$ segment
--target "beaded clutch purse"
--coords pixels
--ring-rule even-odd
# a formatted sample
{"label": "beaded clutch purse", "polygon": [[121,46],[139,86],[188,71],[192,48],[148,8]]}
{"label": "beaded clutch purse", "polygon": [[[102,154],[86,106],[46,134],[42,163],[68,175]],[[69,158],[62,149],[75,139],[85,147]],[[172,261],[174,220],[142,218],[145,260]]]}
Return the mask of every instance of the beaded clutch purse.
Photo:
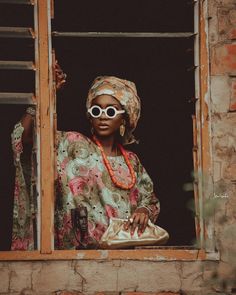
{"label": "beaded clutch purse", "polygon": [[115,218],[111,218],[110,223],[107,229],[101,238],[100,243],[100,248],[105,249],[116,249],[127,248],[137,246],[139,246],[162,245],[166,243],[169,238],[168,232],[162,228],[154,224],[149,220],[146,228],[144,232],[138,237],[138,230],[136,227],[134,234],[131,236],[130,230],[124,230],[124,224],[128,221],[124,219]]}

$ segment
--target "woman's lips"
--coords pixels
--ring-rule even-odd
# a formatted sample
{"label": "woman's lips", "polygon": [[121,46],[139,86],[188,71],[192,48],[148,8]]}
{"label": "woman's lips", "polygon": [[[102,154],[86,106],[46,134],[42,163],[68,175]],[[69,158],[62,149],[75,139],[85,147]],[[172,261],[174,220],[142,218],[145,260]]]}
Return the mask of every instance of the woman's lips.
{"label": "woman's lips", "polygon": [[105,130],[109,128],[109,125],[105,124],[102,124],[98,125],[98,128],[102,130]]}

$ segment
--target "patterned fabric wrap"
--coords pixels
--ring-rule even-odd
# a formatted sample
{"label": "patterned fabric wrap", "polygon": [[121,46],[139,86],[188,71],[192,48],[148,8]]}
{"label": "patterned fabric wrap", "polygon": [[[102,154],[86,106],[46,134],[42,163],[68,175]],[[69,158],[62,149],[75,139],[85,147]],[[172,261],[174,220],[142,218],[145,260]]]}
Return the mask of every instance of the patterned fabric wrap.
{"label": "patterned fabric wrap", "polygon": [[141,108],[140,98],[137,93],[136,87],[134,83],[130,81],[122,79],[112,76],[98,76],[93,82],[88,94],[86,106],[88,110],[91,106],[92,102],[97,96],[105,94],[110,95],[116,98],[120,103],[125,110],[128,117],[128,121],[126,126],[126,130],[123,141],[124,145],[130,144],[136,141],[134,137],[133,132],[135,129],[140,116]]}
{"label": "patterned fabric wrap", "polygon": [[[93,248],[97,247],[101,237],[107,228],[111,217],[120,218],[126,218],[132,214],[137,208],[144,207],[148,209],[150,218],[152,222],[156,222],[160,209],[160,204],[153,191],[153,184],[149,176],[137,157],[133,152],[127,151],[129,160],[134,169],[137,181],[135,185],[132,189],[128,190],[121,189],[115,186],[105,166],[99,149],[95,143],[85,136],[77,132],[65,132],[57,131],[56,136],[57,166],[56,198],[55,211],[55,249],[73,249],[82,247],[80,231],[73,228],[72,211],[79,206],[86,207],[88,214],[88,236],[84,241]],[[16,171],[16,180],[14,200],[14,208],[12,250],[33,250],[35,247],[34,218],[37,217],[37,210],[35,207],[35,198],[31,192],[28,192],[27,183],[25,176],[24,154],[22,142],[23,128],[19,122],[16,126],[12,135],[12,144],[14,155]],[[122,182],[129,181],[131,177],[127,166],[122,156],[108,157],[113,171],[117,179]]]}
{"label": "patterned fabric wrap", "polygon": [[16,124],[11,136],[12,140],[12,146],[14,158],[15,169],[15,187],[14,194],[13,217],[12,239],[11,250],[34,250],[36,242],[34,229],[36,226],[37,204],[37,200],[36,191],[33,189],[35,185],[34,175],[35,175],[34,167],[33,162],[32,153],[23,153],[22,136],[24,129],[20,123]]}
{"label": "patterned fabric wrap", "polygon": [[[128,157],[134,169],[137,181],[132,189],[126,190],[116,187],[112,181],[106,167],[105,167],[101,153],[97,145],[87,137],[78,132],[63,132],[57,131],[57,153],[58,189],[56,208],[55,225],[55,249],[72,249],[75,247],[80,247],[80,234],[77,230],[77,240],[73,229],[71,219],[71,211],[79,206],[86,207],[88,214],[88,232],[94,248],[98,245],[101,237],[107,228],[111,217],[126,218],[130,216],[137,208],[144,207],[148,209],[150,218],[155,223],[160,209],[158,200],[153,193],[153,185],[152,181],[136,155],[133,152],[127,151]],[[116,178],[121,182],[131,182],[131,177],[123,156],[109,157],[108,158]]]}

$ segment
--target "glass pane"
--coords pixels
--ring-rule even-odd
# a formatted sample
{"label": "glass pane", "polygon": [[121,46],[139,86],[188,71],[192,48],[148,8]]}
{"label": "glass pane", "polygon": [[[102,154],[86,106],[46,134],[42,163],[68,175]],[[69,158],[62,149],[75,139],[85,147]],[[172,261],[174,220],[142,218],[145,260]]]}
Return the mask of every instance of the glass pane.
{"label": "glass pane", "polygon": [[[56,56],[62,68],[67,74],[67,82],[63,90],[58,93],[58,129],[65,131],[76,130],[91,138],[90,124],[86,116],[86,109],[85,104],[88,90],[94,78],[100,75],[111,75],[130,80],[135,82],[142,101],[142,114],[135,134],[140,141],[139,145],[130,146],[126,147],[136,152],[154,183],[154,187],[161,203],[161,211],[158,224],[169,231],[170,235],[169,245],[190,245],[195,236],[195,229],[194,220],[186,205],[189,199],[193,199],[193,193],[183,191],[183,185],[187,182],[192,182],[191,173],[193,168],[192,153],[192,121],[191,116],[194,112],[194,105],[188,102],[194,95],[193,46],[193,39],[117,38],[90,38],[76,39],[63,38],[54,40]],[[70,206],[64,203],[65,208]],[[70,227],[68,223],[68,231]]]}
{"label": "glass pane", "polygon": [[60,1],[54,1],[55,11],[55,17],[53,21],[53,30],[62,31],[79,31],[83,32],[90,31],[127,32],[189,32],[193,31],[193,4],[188,0],[175,1],[171,0],[157,0],[141,1],[129,0],[113,1],[112,4],[110,0],[95,1],[91,0],[85,1],[72,0],[69,2],[65,0]]}

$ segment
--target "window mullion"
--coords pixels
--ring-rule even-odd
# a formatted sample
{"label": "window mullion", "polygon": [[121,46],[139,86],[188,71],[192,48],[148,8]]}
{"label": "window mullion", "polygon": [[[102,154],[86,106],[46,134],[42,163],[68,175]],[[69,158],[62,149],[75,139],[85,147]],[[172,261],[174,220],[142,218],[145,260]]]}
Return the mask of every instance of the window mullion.
{"label": "window mullion", "polygon": [[52,34],[55,37],[70,37],[84,38],[82,37],[89,38],[100,38],[98,37],[119,38],[123,37],[126,38],[189,38],[195,35],[194,34],[193,32],[63,32],[53,31]]}
{"label": "window mullion", "polygon": [[36,27],[39,32],[35,32],[38,36],[38,90],[38,106],[39,112],[38,129],[40,140],[40,191],[41,199],[40,203],[41,215],[41,246],[40,244],[41,253],[47,254],[52,252],[53,246],[53,215],[54,210],[53,206],[54,202],[54,145],[53,122],[53,114],[52,91],[51,58],[50,54],[51,50],[50,37],[50,1],[38,1],[37,5],[38,11],[38,23]]}

